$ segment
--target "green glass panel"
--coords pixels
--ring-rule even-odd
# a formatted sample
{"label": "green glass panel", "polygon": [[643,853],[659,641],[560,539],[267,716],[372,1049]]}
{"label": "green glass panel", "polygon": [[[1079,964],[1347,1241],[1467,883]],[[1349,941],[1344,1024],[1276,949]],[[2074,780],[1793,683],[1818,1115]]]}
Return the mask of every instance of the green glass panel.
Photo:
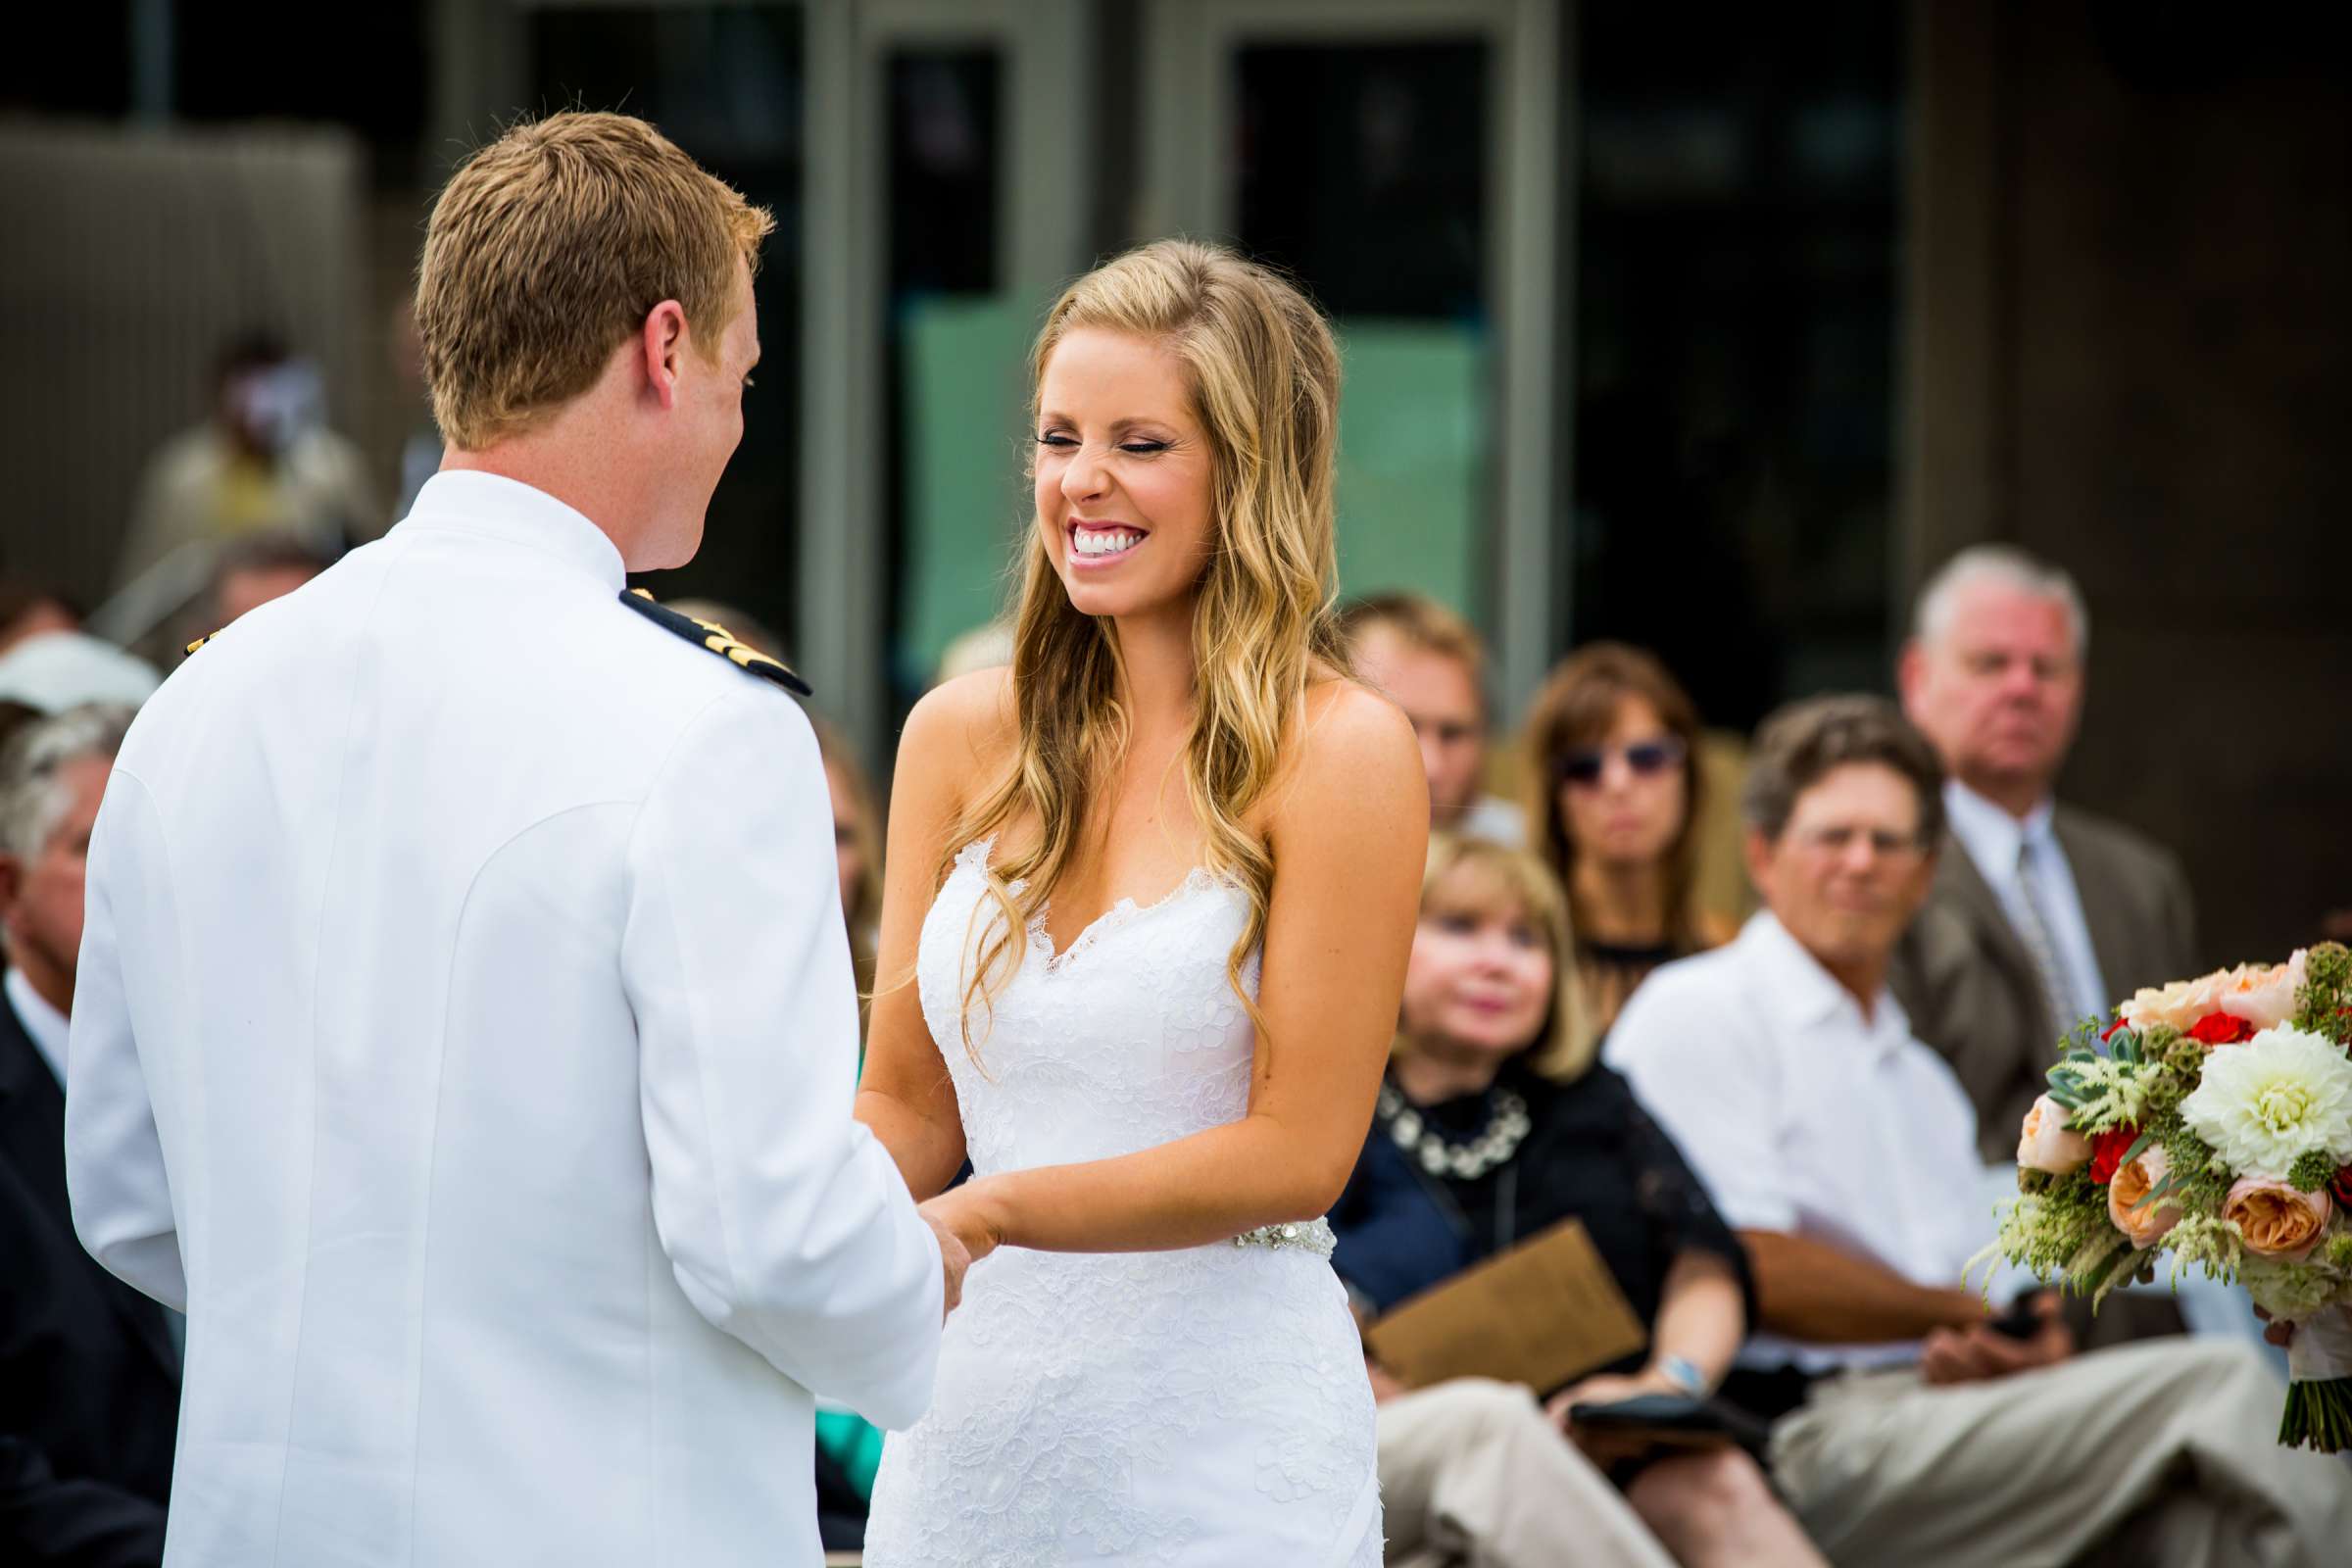
{"label": "green glass panel", "polygon": [[1428,594],[1481,624],[1477,567],[1482,537],[1485,400],[1483,334],[1473,326],[1430,320],[1353,319],[1341,324],[1344,379],[1338,495],[1341,589],[1349,596],[1402,588]]}

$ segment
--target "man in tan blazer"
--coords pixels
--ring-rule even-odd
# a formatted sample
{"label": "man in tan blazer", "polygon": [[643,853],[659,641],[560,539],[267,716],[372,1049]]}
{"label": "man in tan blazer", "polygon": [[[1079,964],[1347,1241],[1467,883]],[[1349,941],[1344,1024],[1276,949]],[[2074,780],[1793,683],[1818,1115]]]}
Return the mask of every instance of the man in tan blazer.
{"label": "man in tan blazer", "polygon": [[2141,987],[2187,976],[2200,968],[2188,884],[2175,856],[2120,824],[2053,800],[2053,786],[2078,729],[2088,624],[2081,594],[2068,574],[2008,547],[1981,546],[1960,553],[1926,586],[1898,673],[1904,709],[1938,751],[1949,775],[1944,789],[1948,825],[1929,903],[1898,948],[1889,981],[1916,1033],[1948,1059],[1978,1111],[1980,1149],[1988,1163],[2013,1159],[2021,1121],[2044,1083],[2060,1036]]}

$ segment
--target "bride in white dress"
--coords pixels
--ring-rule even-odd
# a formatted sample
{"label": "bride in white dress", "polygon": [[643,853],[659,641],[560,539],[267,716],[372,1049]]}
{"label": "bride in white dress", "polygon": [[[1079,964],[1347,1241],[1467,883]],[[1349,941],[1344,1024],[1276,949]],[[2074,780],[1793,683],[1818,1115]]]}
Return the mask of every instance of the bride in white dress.
{"label": "bride in white dress", "polygon": [[[1035,507],[1011,667],[949,682],[918,705],[902,738],[891,814],[878,992],[858,1111],[975,1260],[949,1325],[930,1415],[887,1443],[866,1541],[867,1564],[1015,1568],[1097,1562],[1368,1568],[1382,1560],[1372,1397],[1323,1221],[1360,1148],[1397,1010],[1426,846],[1426,793],[1411,729],[1394,709],[1348,680],[1330,622],[1338,359],[1327,325],[1279,276],[1213,246],[1162,241],[1113,261],[1073,284],[1050,313],[1034,356]],[[974,1178],[943,1192],[968,1155]]]}

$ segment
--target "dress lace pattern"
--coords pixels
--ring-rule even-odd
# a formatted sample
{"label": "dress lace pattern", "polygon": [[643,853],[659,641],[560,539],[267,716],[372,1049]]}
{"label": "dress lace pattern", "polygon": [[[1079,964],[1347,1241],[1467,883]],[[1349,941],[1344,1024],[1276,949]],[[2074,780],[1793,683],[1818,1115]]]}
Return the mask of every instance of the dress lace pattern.
{"label": "dress lace pattern", "polygon": [[[918,1426],[887,1441],[864,1549],[868,1565],[1032,1568],[1110,1562],[1196,1566],[1281,1562],[1288,1568],[1374,1568],[1381,1560],[1372,1398],[1344,1294],[1308,1225],[1297,1235],[1155,1253],[1064,1255],[1006,1249],[974,1267],[946,1332],[934,1408]],[[1165,898],[1146,906],[1123,900],[1056,955],[1038,918],[1020,966],[972,1029],[980,1062],[964,1051],[958,1024],[965,976],[1004,916],[987,891],[990,840],[965,848],[924,921],[916,970],[921,1006],[954,1077],[972,1163],[980,1174],[1125,1154],[1237,1119],[1246,1111],[1253,1034],[1225,971],[1248,909],[1241,890],[1198,868]],[[1254,996],[1255,956],[1243,972]]]}

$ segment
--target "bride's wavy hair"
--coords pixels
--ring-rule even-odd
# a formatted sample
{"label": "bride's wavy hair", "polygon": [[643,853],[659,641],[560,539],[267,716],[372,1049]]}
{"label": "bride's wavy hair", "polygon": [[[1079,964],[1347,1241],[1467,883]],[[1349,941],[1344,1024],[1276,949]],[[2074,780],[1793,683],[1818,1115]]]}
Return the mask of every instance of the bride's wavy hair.
{"label": "bride's wavy hair", "polygon": [[[1205,839],[1204,868],[1247,894],[1249,916],[1227,958],[1227,979],[1255,1024],[1263,1020],[1243,982],[1243,967],[1264,935],[1274,872],[1272,851],[1245,823],[1274,784],[1314,670],[1352,668],[1335,626],[1334,497],[1340,360],[1330,327],[1300,291],[1276,272],[1214,244],[1168,238],[1125,253],[1076,280],[1051,308],[1029,361],[1034,418],[1049,359],[1072,330],[1100,328],[1160,343],[1186,368],[1193,411],[1206,434],[1211,457],[1211,547],[1197,591],[1191,641],[1196,667],[1195,713],[1182,763],[1189,804]],[[1018,746],[1004,771],[961,815],[935,875],[944,882],[959,846],[990,836],[1026,810],[1040,825],[1033,847],[986,870],[998,920],[965,973],[961,1030],[965,1051],[979,1060],[970,1019],[976,1005],[989,1013],[1025,956],[1027,931],[1075,856],[1091,800],[1128,744],[1131,717],[1119,700],[1121,657],[1114,623],[1073,608],[1040,528],[1032,525],[1021,580],[1011,665]]]}

